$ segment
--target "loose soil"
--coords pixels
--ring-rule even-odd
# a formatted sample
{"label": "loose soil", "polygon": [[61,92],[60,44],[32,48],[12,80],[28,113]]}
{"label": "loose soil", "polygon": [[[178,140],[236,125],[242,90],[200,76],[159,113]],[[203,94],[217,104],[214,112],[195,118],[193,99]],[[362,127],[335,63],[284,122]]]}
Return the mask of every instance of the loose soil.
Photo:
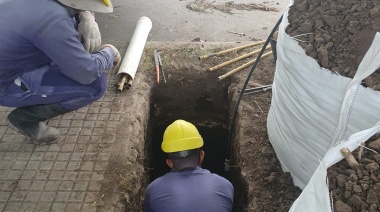
{"label": "loose soil", "polygon": [[[353,77],[361,61],[373,40],[375,33],[380,30],[380,2],[377,0],[338,0],[334,1],[322,0],[295,0],[289,12],[289,25],[286,31],[289,35],[299,40],[299,44],[304,48],[307,55],[317,60],[321,67],[327,68],[337,74],[351,78]],[[364,80],[363,85],[371,88],[375,90],[380,90],[380,72],[378,70]]]}
{"label": "loose soil", "polygon": [[[253,57],[234,63],[212,72],[207,71],[207,69],[261,47],[252,47],[220,56],[199,60],[200,56],[238,46],[244,45],[243,43],[217,44],[196,42],[183,44],[169,44],[149,42],[146,46],[136,79],[140,79],[130,89],[119,95],[126,95],[130,92],[134,100],[134,104],[151,105],[149,113],[150,117],[149,127],[161,125],[166,126],[175,119],[182,118],[189,120],[198,126],[213,128],[222,127],[229,131],[231,112],[234,108],[239,93],[248,75],[250,68],[245,69],[219,82],[217,77],[253,59]],[[234,127],[234,134],[228,157],[232,161],[227,165],[230,170],[228,176],[235,188],[235,205],[234,211],[287,211],[301,192],[299,188],[293,185],[290,173],[284,173],[268,138],[266,127],[266,121],[271,99],[271,91],[254,94],[244,94],[240,104]],[[123,203],[127,211],[142,211],[143,195],[146,187],[150,181],[150,173],[155,167],[151,160],[152,154],[152,147],[149,128],[145,137],[145,148],[142,141],[134,141],[129,145],[137,151],[136,160],[132,156],[125,159],[126,162],[121,162],[119,158],[115,158],[109,169],[110,179],[118,183],[124,194]],[[248,88],[272,84],[275,68],[275,62],[272,55],[260,61],[248,84]],[[154,49],[162,49],[161,55],[167,83],[162,80],[157,85],[153,66],[153,53]],[[144,130],[134,124],[133,134],[143,134]],[[146,97],[140,98],[134,94],[136,89]],[[213,154],[210,150],[206,150],[206,159]],[[115,170],[115,167],[125,167],[121,169]],[[124,131],[125,135],[132,130]],[[165,104],[165,102],[173,102],[173,104]],[[140,164],[145,164],[143,170]],[[147,115],[135,114],[143,117]],[[124,139],[120,133],[120,140]],[[129,115],[134,117],[134,113]]]}
{"label": "loose soil", "polygon": [[[295,0],[289,12],[289,25],[286,31],[289,35],[299,40],[299,45],[303,47],[307,55],[317,60],[320,66],[329,69],[335,73],[346,77],[353,78],[361,61],[373,40],[375,33],[380,30],[380,2],[376,0],[338,0],[334,1],[320,0]],[[380,211],[380,192],[379,160],[380,156],[379,151],[379,141],[374,137],[366,144],[376,152],[365,149],[360,154],[358,149],[353,153],[359,160],[359,168],[353,169],[347,165],[347,161],[344,160],[333,166],[328,169],[328,175],[333,201],[335,211]],[[378,69],[377,71],[363,81],[362,85],[377,91],[380,91],[380,73]]]}

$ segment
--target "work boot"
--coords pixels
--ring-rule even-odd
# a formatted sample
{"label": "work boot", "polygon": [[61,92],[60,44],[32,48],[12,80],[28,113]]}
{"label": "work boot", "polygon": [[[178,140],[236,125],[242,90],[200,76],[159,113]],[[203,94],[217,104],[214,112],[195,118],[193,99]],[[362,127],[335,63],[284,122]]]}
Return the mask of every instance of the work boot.
{"label": "work boot", "polygon": [[11,128],[20,133],[28,137],[34,144],[41,145],[46,144],[50,144],[54,143],[58,141],[60,135],[59,131],[55,128],[47,126],[43,121],[69,112],[73,110],[63,108],[57,103],[54,104],[38,105],[22,107],[17,108],[8,115],[7,120]]}

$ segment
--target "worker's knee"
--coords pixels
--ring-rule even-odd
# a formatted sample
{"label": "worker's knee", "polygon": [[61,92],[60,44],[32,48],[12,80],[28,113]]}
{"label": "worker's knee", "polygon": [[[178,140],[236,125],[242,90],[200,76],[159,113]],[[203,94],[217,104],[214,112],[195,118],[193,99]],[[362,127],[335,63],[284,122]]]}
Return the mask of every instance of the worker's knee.
{"label": "worker's knee", "polygon": [[107,89],[107,78],[105,74],[104,74],[97,80],[96,80],[92,83],[96,91],[94,97],[96,99],[95,101],[99,99],[104,96]]}
{"label": "worker's knee", "polygon": [[81,91],[78,91],[71,94],[71,97],[67,98],[67,100],[60,103],[62,107],[75,110],[88,105],[98,100],[104,96],[107,88],[107,78],[105,74],[102,75],[102,76],[90,84],[85,86],[81,86]]}

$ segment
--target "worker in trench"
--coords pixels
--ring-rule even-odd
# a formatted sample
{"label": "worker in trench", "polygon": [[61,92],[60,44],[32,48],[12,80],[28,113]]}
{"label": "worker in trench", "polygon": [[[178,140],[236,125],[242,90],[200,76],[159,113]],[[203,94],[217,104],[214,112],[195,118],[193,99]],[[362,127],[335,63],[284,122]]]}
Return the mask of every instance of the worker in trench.
{"label": "worker in trench", "polygon": [[170,172],[158,178],[148,185],[145,193],[144,208],[144,212],[175,212],[179,211],[184,212],[191,212],[195,211],[202,212],[223,212],[232,211],[234,189],[231,183],[226,179],[205,169],[201,168],[201,164],[205,156],[204,152],[201,148],[204,142],[196,127],[192,124],[183,120],[176,120],[166,128],[161,146],[162,150],[167,154],[166,164],[171,168]]}
{"label": "worker in trench", "polygon": [[99,30],[92,12],[112,12],[113,8],[110,0],[0,0],[0,106],[16,108],[6,117],[10,127],[26,136],[36,144],[50,144],[56,142],[60,135],[58,129],[48,126],[43,122],[48,119],[79,109],[101,98],[105,93],[107,86],[106,70],[116,66],[120,63],[121,59],[119,52],[112,44],[106,44],[99,47],[101,42]]}

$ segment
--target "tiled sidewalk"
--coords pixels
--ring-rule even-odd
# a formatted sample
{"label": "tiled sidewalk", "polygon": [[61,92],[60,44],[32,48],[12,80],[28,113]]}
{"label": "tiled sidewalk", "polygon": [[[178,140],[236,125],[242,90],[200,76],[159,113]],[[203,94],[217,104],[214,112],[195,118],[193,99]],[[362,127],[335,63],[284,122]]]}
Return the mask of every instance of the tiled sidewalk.
{"label": "tiled sidewalk", "polygon": [[[111,154],[111,147],[115,140],[115,132],[122,114],[122,110],[113,110],[112,107],[116,92],[111,82],[110,88],[102,99],[84,108],[50,120],[47,125],[57,127],[61,133],[61,137],[58,143],[47,146],[36,146],[23,136],[9,128],[6,123],[6,116],[13,109],[0,107],[0,211],[36,211],[40,212],[47,211],[95,211],[97,206],[102,203],[103,192],[101,190],[107,164]],[[115,204],[118,200],[118,195],[116,190],[111,199]],[[110,203],[106,211],[117,211]]]}

